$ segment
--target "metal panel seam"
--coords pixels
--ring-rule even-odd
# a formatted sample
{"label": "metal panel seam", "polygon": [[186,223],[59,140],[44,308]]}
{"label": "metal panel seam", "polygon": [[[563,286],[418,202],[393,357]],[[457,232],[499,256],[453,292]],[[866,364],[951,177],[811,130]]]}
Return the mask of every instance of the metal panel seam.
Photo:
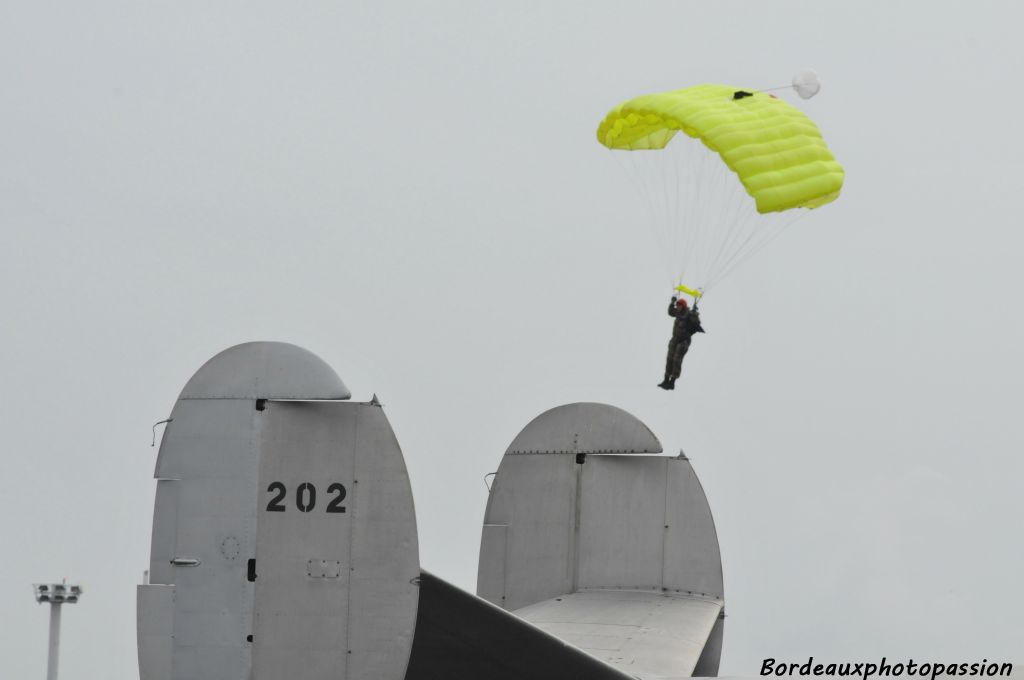
{"label": "metal panel seam", "polygon": [[[262,448],[260,411],[255,409],[255,400],[252,400],[253,407],[250,413],[250,425],[248,446],[252,462],[248,467],[248,477],[246,481],[252,490],[253,501],[245,518],[250,527],[249,536],[251,543],[247,548],[258,568],[256,549],[256,537],[258,533],[258,511],[260,492],[260,469]],[[255,582],[250,583],[247,578],[243,586],[245,594],[238,612],[243,631],[248,630],[248,635],[255,633]],[[243,655],[242,666],[252,675],[252,642],[248,645],[241,647]]]}
{"label": "metal panel seam", "polygon": [[502,532],[503,536],[503,558],[501,587],[501,605],[503,609],[507,599],[508,552],[509,540],[509,526],[505,524],[505,530]]}
{"label": "metal panel seam", "polygon": [[663,489],[663,523],[661,552],[660,587],[664,592],[665,586],[665,571],[667,555],[667,545],[669,534],[668,496],[669,492],[669,482],[668,459],[664,459],[664,471],[663,475],[665,482]]}
{"label": "metal panel seam", "polygon": [[351,654],[350,643],[352,620],[352,601],[353,577],[356,571],[356,562],[353,550],[353,544],[356,532],[355,527],[359,505],[359,492],[357,470],[357,464],[360,454],[359,440],[358,435],[361,414],[357,405],[353,425],[352,439],[353,443],[352,468],[352,511],[348,536],[349,550],[348,548],[349,560],[348,588],[346,590],[345,671],[344,678],[350,678],[350,670]]}
{"label": "metal panel seam", "polygon": [[578,589],[579,577],[580,527],[582,511],[582,480],[583,464],[575,464],[575,477],[574,512],[572,526],[572,541],[570,555],[571,560],[570,573],[570,592],[574,592]]}

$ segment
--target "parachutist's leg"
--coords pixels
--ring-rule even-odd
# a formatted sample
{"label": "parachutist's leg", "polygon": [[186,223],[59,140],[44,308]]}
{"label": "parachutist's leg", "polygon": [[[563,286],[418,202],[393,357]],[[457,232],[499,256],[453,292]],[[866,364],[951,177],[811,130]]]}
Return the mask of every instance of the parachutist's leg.
{"label": "parachutist's leg", "polygon": [[667,378],[671,376],[673,371],[675,354],[677,350],[678,342],[674,337],[669,341],[666,361],[665,376]]}
{"label": "parachutist's leg", "polygon": [[663,389],[672,389],[671,384],[671,375],[673,363],[673,359],[677,342],[673,337],[669,342],[666,360],[666,365],[664,379],[658,386]]}
{"label": "parachutist's leg", "polygon": [[681,372],[681,364],[690,344],[689,339],[676,342],[670,358],[669,374],[672,382],[680,376]]}

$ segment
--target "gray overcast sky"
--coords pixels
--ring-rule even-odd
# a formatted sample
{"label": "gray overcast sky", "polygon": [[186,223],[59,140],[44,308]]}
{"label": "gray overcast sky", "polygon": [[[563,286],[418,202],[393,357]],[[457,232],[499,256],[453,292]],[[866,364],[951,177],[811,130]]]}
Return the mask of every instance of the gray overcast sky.
{"label": "gray overcast sky", "polygon": [[[614,403],[648,423],[669,451],[685,446],[710,498],[722,544],[728,613],[722,673],[756,675],[762,658],[852,660],[915,657],[944,661],[1011,659],[1024,650],[1021,427],[1022,339],[1020,251],[1022,10],[1013,2],[514,2],[40,2],[0,1],[0,422],[4,432],[0,464],[0,676],[25,679],[44,675],[47,611],[31,600],[30,583],[65,576],[85,583],[86,596],[63,616],[62,679],[136,679],[134,587],[147,564],[153,496],[151,424],[167,415],[184,381],[211,355],[238,342],[270,338],[301,344],[330,362],[361,400],[379,393],[408,459],[417,508],[423,566],[473,591],[487,474],[520,428],[547,407],[578,400]],[[670,327],[658,254],[619,168],[594,139],[595,126],[612,105],[632,95],[706,82],[772,87],[808,65],[823,74],[823,93],[800,106],[816,120],[848,175],[841,200],[803,219],[719,286],[702,310],[708,333],[695,341],[676,392],[656,390]]]}

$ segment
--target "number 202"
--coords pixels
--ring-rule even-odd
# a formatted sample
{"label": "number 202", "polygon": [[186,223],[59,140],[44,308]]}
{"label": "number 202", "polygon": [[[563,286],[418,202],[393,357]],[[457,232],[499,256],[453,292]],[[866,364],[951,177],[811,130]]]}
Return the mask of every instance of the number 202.
{"label": "number 202", "polygon": [[[310,512],[315,508],[317,499],[317,489],[312,483],[304,482],[297,487],[295,495],[295,501],[297,509],[306,513]],[[346,513],[346,508],[341,504],[347,495],[347,490],[343,484],[335,482],[330,485],[327,490],[327,494],[335,494],[326,507],[326,513]],[[266,491],[277,494],[270,501],[265,509],[269,512],[286,512],[286,507],[284,503],[287,493],[286,486],[281,482],[272,482]]]}

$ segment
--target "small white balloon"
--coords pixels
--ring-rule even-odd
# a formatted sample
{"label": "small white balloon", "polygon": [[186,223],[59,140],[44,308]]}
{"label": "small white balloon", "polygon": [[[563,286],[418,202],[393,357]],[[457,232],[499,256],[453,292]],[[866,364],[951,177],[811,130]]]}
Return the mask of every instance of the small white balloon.
{"label": "small white balloon", "polygon": [[819,92],[821,85],[818,75],[813,69],[804,69],[795,75],[792,80],[792,86],[802,99],[809,99]]}

